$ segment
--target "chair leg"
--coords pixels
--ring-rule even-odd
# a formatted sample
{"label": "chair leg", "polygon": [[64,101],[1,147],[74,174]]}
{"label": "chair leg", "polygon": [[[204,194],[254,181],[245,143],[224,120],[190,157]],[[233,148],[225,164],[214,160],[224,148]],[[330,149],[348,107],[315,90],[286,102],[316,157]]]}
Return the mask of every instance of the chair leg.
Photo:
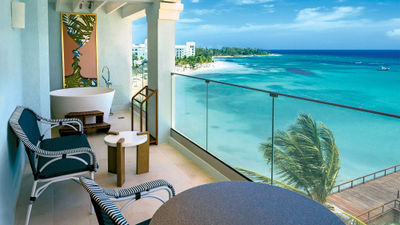
{"label": "chair leg", "polygon": [[36,199],[36,195],[37,181],[34,181],[31,194],[30,197],[30,204],[29,204],[26,216],[25,225],[28,225],[29,224],[30,216],[33,204]]}
{"label": "chair leg", "polygon": [[[90,205],[90,214],[92,214],[93,216],[94,212],[94,208],[92,202],[91,204],[91,200],[89,196],[90,203],[89,207]],[[90,172],[90,177],[93,181],[94,179],[94,172]]]}

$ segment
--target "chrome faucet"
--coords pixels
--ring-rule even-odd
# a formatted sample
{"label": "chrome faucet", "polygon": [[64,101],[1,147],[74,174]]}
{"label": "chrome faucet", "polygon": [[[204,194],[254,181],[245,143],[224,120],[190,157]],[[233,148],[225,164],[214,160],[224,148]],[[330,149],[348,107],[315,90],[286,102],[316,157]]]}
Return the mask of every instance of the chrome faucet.
{"label": "chrome faucet", "polygon": [[[107,88],[111,88],[110,87],[112,84],[110,77],[110,70],[108,66],[104,66],[102,69],[102,77],[104,80],[106,84]],[[107,69],[107,75],[108,73],[107,80],[104,76],[104,70]],[[113,113],[111,109],[110,107],[110,113],[108,114],[112,116],[113,114]]]}
{"label": "chrome faucet", "polygon": [[[104,80],[106,84],[107,88],[109,88],[112,84],[111,80],[110,79],[110,68],[109,70],[108,66],[104,66],[102,70],[102,77]],[[106,78],[108,78],[107,80],[104,76],[104,70],[107,69],[108,77]]]}

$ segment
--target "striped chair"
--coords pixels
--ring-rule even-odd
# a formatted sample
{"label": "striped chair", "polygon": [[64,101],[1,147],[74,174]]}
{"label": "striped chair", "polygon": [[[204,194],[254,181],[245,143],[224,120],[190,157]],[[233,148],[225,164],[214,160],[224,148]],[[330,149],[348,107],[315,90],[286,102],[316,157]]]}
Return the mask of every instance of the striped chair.
{"label": "striped chair", "polygon": [[[169,195],[169,199],[175,196],[175,190],[171,184],[164,180],[156,180],[145,183],[140,185],[125,189],[106,189],[102,188],[91,179],[81,176],[80,181],[82,185],[90,195],[91,201],[94,207],[98,221],[100,225],[127,225],[128,223],[121,213],[125,209],[132,203],[142,198],[147,198],[149,197],[159,199],[162,203],[166,202],[160,197],[152,194],[153,192],[161,190],[166,190]],[[113,202],[119,202],[122,201],[127,201],[120,211]],[[139,224],[142,225],[149,224],[150,219]]]}
{"label": "striped chair", "polygon": [[[33,175],[34,181],[30,198],[30,202],[26,216],[25,225],[29,224],[30,215],[34,201],[39,197],[50,184],[71,179],[78,181],[78,177],[89,173],[93,179],[94,173],[97,169],[97,165],[95,153],[91,149],[85,134],[82,131],[83,125],[79,119],[68,119],[52,120],[41,117],[29,108],[18,106],[14,111],[9,120],[9,125],[24,145],[29,160]],[[79,134],[57,138],[45,138],[46,133],[56,126],[69,126],[80,131]],[[44,132],[41,132],[38,123],[47,124],[48,126]],[[44,183],[40,186],[37,184]]]}

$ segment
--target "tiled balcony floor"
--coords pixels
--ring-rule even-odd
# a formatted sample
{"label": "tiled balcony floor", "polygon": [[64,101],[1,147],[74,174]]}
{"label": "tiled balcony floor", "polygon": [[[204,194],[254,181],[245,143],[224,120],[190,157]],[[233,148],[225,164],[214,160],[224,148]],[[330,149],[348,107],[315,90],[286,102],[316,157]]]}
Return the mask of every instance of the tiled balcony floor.
{"label": "tiled balcony floor", "polygon": [[[168,144],[160,144],[157,146],[152,145],[150,148],[150,172],[139,175],[135,175],[136,161],[136,148],[126,148],[126,180],[123,188],[125,188],[155,179],[164,179],[173,184],[178,193],[195,186],[207,183],[214,182],[212,178],[197,166]],[[98,224],[96,216],[89,213],[89,196],[81,186],[72,181],[66,181],[50,185],[40,197],[36,201],[33,206],[30,223],[40,225],[55,224],[60,225],[64,224],[75,225]],[[104,187],[111,188],[116,188],[116,175],[107,172],[107,147],[103,141],[105,134],[101,133],[92,133],[88,135],[91,146],[94,150],[99,164],[99,169],[95,176],[95,181]],[[162,204],[158,200],[147,198],[134,203],[124,210],[123,214],[130,224],[135,224],[151,217]],[[21,189],[16,211],[15,224],[23,224],[33,181],[30,166],[26,164],[22,180]],[[112,125],[111,130],[117,131],[130,130],[130,116],[129,112],[119,112],[110,117],[110,122]],[[167,195],[165,191],[160,191],[160,195],[166,199]],[[122,116],[126,118],[123,119],[117,119]]]}

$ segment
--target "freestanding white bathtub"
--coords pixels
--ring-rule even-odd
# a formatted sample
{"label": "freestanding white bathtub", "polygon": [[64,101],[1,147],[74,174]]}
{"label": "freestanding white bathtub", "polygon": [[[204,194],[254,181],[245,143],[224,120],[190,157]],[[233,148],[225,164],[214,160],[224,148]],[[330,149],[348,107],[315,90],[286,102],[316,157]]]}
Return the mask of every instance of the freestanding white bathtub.
{"label": "freestanding white bathtub", "polygon": [[55,90],[50,92],[52,118],[64,118],[65,115],[70,112],[78,112],[95,110],[99,110],[104,112],[104,121],[108,121],[109,115],[110,110],[114,95],[115,90],[110,88],[100,87],[85,87],[81,88],[72,88]]}

